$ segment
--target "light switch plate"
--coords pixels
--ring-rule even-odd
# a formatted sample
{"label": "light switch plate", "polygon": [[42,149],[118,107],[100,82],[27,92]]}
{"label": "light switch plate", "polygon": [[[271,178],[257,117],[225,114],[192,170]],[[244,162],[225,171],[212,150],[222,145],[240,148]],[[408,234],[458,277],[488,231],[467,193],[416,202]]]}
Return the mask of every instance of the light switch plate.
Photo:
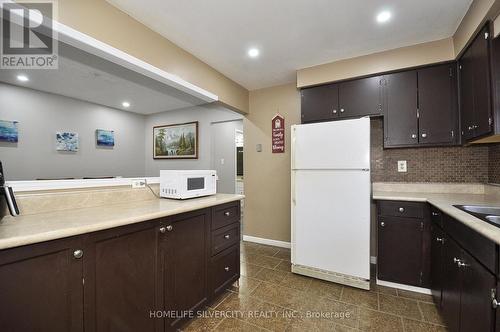
{"label": "light switch plate", "polygon": [[262,144],[257,144],[256,147],[256,151],[258,152],[262,152]]}
{"label": "light switch plate", "polygon": [[220,164],[223,165],[225,164],[225,159],[223,158],[220,159]]}
{"label": "light switch plate", "polygon": [[405,160],[401,160],[397,162],[398,172],[407,172],[407,161]]}

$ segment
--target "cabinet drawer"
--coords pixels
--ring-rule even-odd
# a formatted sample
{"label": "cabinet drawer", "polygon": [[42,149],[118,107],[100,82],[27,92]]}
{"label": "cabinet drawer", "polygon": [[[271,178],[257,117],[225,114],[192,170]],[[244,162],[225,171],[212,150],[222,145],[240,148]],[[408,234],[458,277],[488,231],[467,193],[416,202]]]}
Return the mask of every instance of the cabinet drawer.
{"label": "cabinet drawer", "polygon": [[445,215],[443,219],[444,230],[467,251],[492,272],[496,273],[496,247],[495,243],[479,234],[460,222],[446,215]]}
{"label": "cabinet drawer", "polygon": [[431,218],[432,222],[442,228],[443,226],[443,216],[442,212],[438,209],[434,207],[431,207]]}
{"label": "cabinet drawer", "polygon": [[222,252],[215,256],[211,260],[210,270],[211,278],[211,287],[213,294],[220,293],[218,292],[222,291],[239,278],[240,269],[239,260],[239,245],[235,245]]}
{"label": "cabinet drawer", "polygon": [[227,248],[239,242],[240,235],[239,228],[239,223],[235,223],[225,227],[212,232],[211,241],[211,254],[215,255]]}
{"label": "cabinet drawer", "polygon": [[398,201],[379,201],[378,205],[379,207],[379,215],[384,216],[404,217],[411,218],[424,218],[426,207],[425,203],[414,202]]}
{"label": "cabinet drawer", "polygon": [[240,217],[240,201],[235,201],[237,202],[232,202],[218,206],[214,207],[213,209],[212,224],[211,222],[212,227],[212,231],[223,227],[235,222],[239,221]]}

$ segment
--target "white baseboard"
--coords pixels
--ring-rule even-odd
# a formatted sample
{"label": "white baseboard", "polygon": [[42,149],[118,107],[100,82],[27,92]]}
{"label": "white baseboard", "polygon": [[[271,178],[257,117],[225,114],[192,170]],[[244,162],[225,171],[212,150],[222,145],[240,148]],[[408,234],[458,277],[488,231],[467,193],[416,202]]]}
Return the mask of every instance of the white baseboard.
{"label": "white baseboard", "polygon": [[253,242],[256,243],[268,245],[285,248],[291,248],[291,243],[289,242],[275,240],[245,235],[243,235],[243,241]]}
{"label": "white baseboard", "polygon": [[378,285],[394,288],[405,290],[420,293],[429,295],[433,295],[430,289],[418,287],[407,285],[396,283],[379,280],[377,278],[376,283]]}

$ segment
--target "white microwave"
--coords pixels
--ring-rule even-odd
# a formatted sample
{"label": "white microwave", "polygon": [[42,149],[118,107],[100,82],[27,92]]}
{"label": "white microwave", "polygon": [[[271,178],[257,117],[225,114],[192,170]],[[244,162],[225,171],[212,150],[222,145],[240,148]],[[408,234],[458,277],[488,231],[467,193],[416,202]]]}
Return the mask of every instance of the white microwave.
{"label": "white microwave", "polygon": [[216,170],[160,170],[160,196],[165,198],[178,199],[187,199],[197,197],[212,195],[216,194]]}

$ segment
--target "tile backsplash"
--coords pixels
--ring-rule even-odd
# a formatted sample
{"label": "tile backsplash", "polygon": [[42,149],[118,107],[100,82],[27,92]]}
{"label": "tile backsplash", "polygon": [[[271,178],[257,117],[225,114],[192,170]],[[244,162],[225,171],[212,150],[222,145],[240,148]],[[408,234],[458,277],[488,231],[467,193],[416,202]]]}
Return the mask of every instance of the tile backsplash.
{"label": "tile backsplash", "polygon": [[[500,146],[477,145],[462,147],[412,148],[383,149],[383,123],[381,119],[371,119],[371,142],[372,182],[455,182],[478,183],[500,183]],[[397,160],[407,160],[407,173],[397,172]]]}

